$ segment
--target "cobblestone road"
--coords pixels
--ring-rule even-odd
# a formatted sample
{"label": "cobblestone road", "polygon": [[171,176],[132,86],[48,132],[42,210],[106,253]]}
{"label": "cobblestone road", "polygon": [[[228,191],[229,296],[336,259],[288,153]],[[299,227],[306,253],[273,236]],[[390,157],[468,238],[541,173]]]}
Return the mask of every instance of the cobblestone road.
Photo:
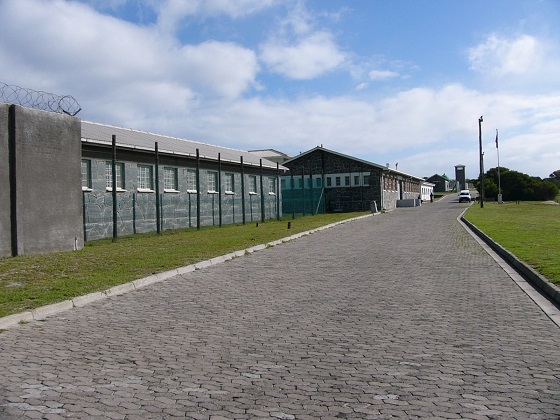
{"label": "cobblestone road", "polygon": [[4,331],[0,335],[0,419],[31,418],[64,418],[157,419],[183,417],[202,419],[247,418],[305,419],[310,418],[386,418],[560,419],[560,330],[517,286],[456,220],[464,205],[449,200],[357,220],[315,234],[119,296]]}

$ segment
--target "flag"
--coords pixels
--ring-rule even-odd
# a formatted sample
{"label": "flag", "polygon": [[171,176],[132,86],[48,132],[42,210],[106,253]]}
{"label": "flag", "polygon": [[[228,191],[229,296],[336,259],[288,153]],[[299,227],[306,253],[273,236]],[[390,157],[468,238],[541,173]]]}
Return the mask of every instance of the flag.
{"label": "flag", "polygon": [[496,137],[495,141],[496,145],[496,148],[498,148],[498,131],[496,128]]}

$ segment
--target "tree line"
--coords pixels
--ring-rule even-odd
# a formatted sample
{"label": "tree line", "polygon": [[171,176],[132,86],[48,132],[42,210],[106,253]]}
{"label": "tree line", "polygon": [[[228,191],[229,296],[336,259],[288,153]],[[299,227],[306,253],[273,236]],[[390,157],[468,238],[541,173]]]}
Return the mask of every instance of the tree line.
{"label": "tree line", "polygon": [[[499,167],[500,178],[500,182],[502,197],[504,201],[539,201],[554,200],[559,193],[560,183],[560,170],[557,170],[550,174],[548,178],[533,177],[526,174],[503,167]],[[492,168],[485,173],[484,181],[485,198],[498,197],[498,168]],[[480,194],[480,179],[468,180],[473,183]]]}

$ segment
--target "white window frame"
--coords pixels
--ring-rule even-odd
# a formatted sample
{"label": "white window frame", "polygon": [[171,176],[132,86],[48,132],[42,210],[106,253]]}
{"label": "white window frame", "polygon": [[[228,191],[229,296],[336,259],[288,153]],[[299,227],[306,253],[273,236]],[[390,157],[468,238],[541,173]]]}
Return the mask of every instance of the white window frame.
{"label": "white window frame", "polygon": [[224,193],[227,195],[231,195],[235,194],[235,185],[234,181],[235,181],[233,173],[225,173],[224,176]]}
{"label": "white window frame", "polygon": [[258,190],[257,183],[257,177],[254,175],[249,175],[248,180],[248,186],[249,194],[251,195],[255,195],[258,193],[257,188]]}
{"label": "white window frame", "polygon": [[178,189],[178,172],[177,168],[169,167],[163,167],[164,175],[164,192],[169,193],[175,193],[179,192]]}
{"label": "white window frame", "polygon": [[[116,167],[116,175],[117,189],[116,187],[117,192],[122,192],[126,191],[124,187],[125,187],[125,180],[124,176],[125,172],[125,166],[123,162],[116,162],[115,169]],[[105,161],[105,173],[106,187],[106,191],[112,191],[112,161]]]}
{"label": "white window frame", "polygon": [[196,176],[196,170],[192,169],[187,169],[186,172],[187,192],[190,193],[197,193]]}
{"label": "white window frame", "polygon": [[271,195],[276,195],[277,191],[276,184],[276,178],[274,177],[268,177],[268,194]]}
{"label": "white window frame", "polygon": [[210,194],[215,194],[219,193],[218,182],[218,172],[212,171],[208,171],[207,174],[207,192]]}
{"label": "white window frame", "polygon": [[89,159],[82,159],[81,162],[81,167],[82,187],[82,191],[92,191],[92,183],[91,164],[91,160]]}
{"label": "white window frame", "polygon": [[151,165],[137,164],[137,192],[154,192],[153,189],[154,182],[153,175],[153,166]]}

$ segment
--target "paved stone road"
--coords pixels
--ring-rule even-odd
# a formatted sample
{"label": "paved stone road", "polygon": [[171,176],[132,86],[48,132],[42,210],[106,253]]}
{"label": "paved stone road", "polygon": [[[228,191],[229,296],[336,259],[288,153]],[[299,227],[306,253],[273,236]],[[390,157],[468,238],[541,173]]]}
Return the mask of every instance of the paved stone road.
{"label": "paved stone road", "polygon": [[61,418],[158,419],[180,417],[207,419],[242,418],[304,419],[309,418],[386,418],[560,419],[560,329],[531,301],[455,220],[465,206],[447,200],[413,209],[399,209],[388,214],[365,218],[135,291],[0,333],[0,418]]}

